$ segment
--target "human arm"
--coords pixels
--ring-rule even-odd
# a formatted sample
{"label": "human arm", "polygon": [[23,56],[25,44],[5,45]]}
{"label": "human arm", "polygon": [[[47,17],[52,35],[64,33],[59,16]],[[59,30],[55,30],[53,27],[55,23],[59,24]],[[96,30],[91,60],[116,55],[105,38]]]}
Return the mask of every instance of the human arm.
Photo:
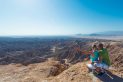
{"label": "human arm", "polygon": [[84,54],[93,54],[93,52],[91,51],[81,51],[83,55]]}

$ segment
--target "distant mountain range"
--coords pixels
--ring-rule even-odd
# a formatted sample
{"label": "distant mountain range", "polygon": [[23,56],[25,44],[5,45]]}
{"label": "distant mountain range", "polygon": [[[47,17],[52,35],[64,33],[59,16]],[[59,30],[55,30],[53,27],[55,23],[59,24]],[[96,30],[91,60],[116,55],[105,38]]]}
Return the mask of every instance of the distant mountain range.
{"label": "distant mountain range", "polygon": [[76,34],[76,36],[123,36],[123,31],[107,31],[105,32],[100,32],[88,34]]}

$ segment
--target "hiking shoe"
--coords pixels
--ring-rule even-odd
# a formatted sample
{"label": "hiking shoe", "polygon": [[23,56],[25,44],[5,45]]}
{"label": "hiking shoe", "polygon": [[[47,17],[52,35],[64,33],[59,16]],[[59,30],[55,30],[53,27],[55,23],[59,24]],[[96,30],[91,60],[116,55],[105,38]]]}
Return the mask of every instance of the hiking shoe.
{"label": "hiking shoe", "polygon": [[91,72],[95,75],[98,75],[98,72],[95,70],[94,70]]}
{"label": "hiking shoe", "polygon": [[97,74],[100,76],[103,76],[101,75],[105,74],[105,72],[101,72]]}

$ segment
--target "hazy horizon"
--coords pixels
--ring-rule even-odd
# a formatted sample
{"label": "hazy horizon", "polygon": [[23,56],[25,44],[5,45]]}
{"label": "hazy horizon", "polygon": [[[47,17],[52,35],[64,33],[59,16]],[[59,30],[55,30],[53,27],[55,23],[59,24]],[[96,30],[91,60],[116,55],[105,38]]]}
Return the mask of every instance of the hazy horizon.
{"label": "hazy horizon", "polygon": [[96,1],[90,0],[1,0],[0,3],[0,12],[1,10],[0,17],[0,36],[55,36],[60,35],[60,36],[64,35],[83,34],[89,34],[98,32],[113,31],[123,31],[123,1],[119,0],[94,0]]}

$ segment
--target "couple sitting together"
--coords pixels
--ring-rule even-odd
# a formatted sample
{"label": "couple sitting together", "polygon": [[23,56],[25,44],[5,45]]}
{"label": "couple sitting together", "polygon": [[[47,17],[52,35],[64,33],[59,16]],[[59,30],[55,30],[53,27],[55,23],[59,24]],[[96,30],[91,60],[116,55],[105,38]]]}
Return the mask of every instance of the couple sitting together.
{"label": "couple sitting together", "polygon": [[92,47],[92,51],[87,54],[90,54],[90,63],[87,64],[87,67],[92,70],[93,70],[97,73],[99,74],[103,74],[105,71],[103,70],[108,70],[108,69],[111,64],[108,52],[106,48],[104,48],[102,43],[101,42],[98,46],[94,44]]}

